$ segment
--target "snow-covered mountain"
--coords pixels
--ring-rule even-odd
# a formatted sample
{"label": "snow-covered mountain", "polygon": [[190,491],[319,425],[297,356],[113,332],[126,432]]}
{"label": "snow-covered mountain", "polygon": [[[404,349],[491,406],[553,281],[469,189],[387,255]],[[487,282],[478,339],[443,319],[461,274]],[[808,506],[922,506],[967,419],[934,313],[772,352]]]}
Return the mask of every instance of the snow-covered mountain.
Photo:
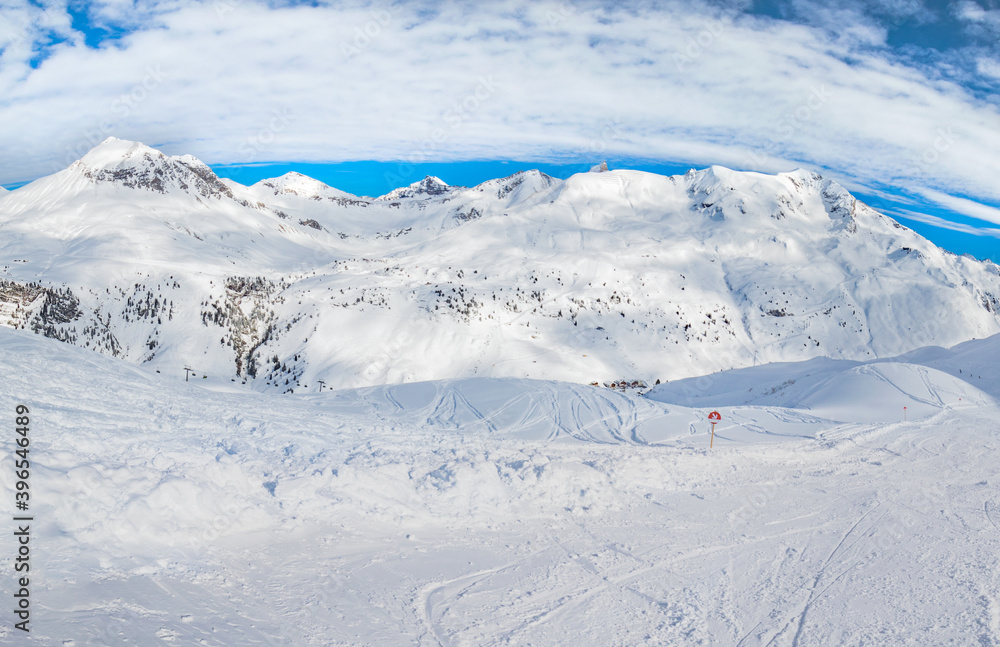
{"label": "snow-covered mountain", "polygon": [[455,188],[448,185],[437,177],[432,176],[428,176],[423,179],[408,186],[396,189],[378,198],[376,200],[390,202],[407,198],[413,198],[425,200],[440,196],[446,195],[455,190]]}
{"label": "snow-covered mountain", "polygon": [[773,176],[714,167],[673,177],[626,170],[577,174],[564,182],[531,170],[466,189],[430,177],[377,198],[353,196],[296,173],[246,186],[219,177],[191,156],[170,157],[138,143],[109,139],[67,169],[0,196],[0,324],[43,334],[181,376],[184,368],[259,389],[314,391],[321,387],[356,386],[469,376],[526,377],[588,383],[615,380],[671,380],[767,362],[797,361],[819,356],[856,360],[896,355],[928,345],[948,346],[1000,332],[1000,271],[996,265],[950,254],[856,200],[836,183],[804,170]]}

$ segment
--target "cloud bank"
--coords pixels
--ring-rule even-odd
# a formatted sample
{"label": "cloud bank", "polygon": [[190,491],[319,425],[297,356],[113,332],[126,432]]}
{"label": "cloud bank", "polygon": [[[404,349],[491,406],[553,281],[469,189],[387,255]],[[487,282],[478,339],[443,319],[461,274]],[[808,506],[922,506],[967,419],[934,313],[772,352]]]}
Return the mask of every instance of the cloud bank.
{"label": "cloud bank", "polygon": [[[975,47],[969,71],[976,82],[963,83],[890,47],[884,25],[850,2],[838,10],[811,11],[809,2],[792,2],[789,11],[815,16],[807,22],[746,13],[744,7],[694,3],[421,2],[323,5],[266,4],[245,0],[114,2],[93,3],[84,17],[67,5],[8,2],[0,6],[0,183],[23,182],[64,167],[109,135],[143,141],[171,153],[190,153],[215,164],[291,161],[517,159],[546,161],[621,156],[775,172],[802,166],[818,169],[857,187],[892,187],[925,195],[960,195],[977,200],[1000,201],[1000,100],[989,91],[1000,81],[1000,60],[990,47]],[[977,33],[995,33],[1000,13],[970,1],[949,4],[950,18]],[[931,9],[916,0],[885,0],[867,4],[891,19],[932,20]]]}

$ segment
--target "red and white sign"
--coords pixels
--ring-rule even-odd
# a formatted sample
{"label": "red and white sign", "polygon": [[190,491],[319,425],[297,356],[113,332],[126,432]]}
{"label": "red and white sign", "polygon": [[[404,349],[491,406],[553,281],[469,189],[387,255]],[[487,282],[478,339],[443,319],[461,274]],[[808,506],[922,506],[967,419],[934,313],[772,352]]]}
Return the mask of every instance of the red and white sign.
{"label": "red and white sign", "polygon": [[708,415],[708,419],[714,423],[721,421],[721,415],[718,411],[713,411]]}

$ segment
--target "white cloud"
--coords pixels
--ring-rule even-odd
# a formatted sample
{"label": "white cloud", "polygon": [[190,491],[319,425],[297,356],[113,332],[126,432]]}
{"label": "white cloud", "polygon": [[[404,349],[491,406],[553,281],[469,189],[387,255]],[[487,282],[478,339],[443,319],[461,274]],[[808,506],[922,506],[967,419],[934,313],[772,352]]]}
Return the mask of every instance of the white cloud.
{"label": "white cloud", "polygon": [[65,1],[52,1],[36,3],[25,0],[0,0],[0,82],[22,78],[30,71],[30,62],[35,58],[43,44],[53,39],[71,39],[78,36],[73,32]]}
{"label": "white cloud", "polygon": [[888,215],[916,221],[936,227],[971,235],[1000,238],[1000,229],[988,227],[977,227],[961,223],[953,222],[937,216],[903,209],[897,210],[890,209],[882,211]]}
{"label": "white cloud", "polygon": [[991,58],[981,57],[976,61],[977,71],[980,75],[1000,80],[1000,61]]}
{"label": "white cloud", "polygon": [[[718,18],[704,6],[629,4],[617,8],[598,4],[514,1],[495,3],[418,3],[272,8],[247,0],[181,1],[145,10],[153,25],[98,50],[86,49],[78,38],[58,46],[36,71],[17,66],[15,54],[0,57],[0,182],[23,181],[65,166],[107,135],[140,140],[173,153],[192,153],[211,163],[276,160],[337,161],[360,159],[550,159],[555,151],[594,159],[624,155],[774,171],[802,165],[829,170],[862,186],[924,187],[988,198],[1000,197],[995,179],[1000,173],[1000,113],[956,85],[930,80],[922,71],[891,61],[872,34],[847,40],[823,29],[755,17]],[[115,16],[122,6],[106,2],[101,15]]]}
{"label": "white cloud", "polygon": [[1000,25],[1000,9],[987,9],[977,2],[970,0],[964,0],[956,4],[956,14],[960,19],[968,22],[989,25]]}
{"label": "white cloud", "polygon": [[955,16],[964,23],[968,33],[980,39],[985,43],[995,43],[1000,34],[1000,9],[995,2],[990,2],[991,6],[987,9],[979,3],[972,0],[964,0],[955,4]]}
{"label": "white cloud", "polygon": [[954,212],[988,223],[1000,225],[1000,209],[977,202],[928,189],[923,189],[918,192],[928,199]]}

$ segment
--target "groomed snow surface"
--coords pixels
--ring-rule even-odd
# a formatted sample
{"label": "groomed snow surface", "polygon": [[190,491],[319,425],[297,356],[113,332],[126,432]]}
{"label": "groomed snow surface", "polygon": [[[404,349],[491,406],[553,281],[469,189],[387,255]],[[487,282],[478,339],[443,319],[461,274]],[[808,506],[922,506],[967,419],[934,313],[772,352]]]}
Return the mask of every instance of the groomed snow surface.
{"label": "groomed snow surface", "polygon": [[[57,645],[935,645],[1000,645],[1000,502],[998,338],[974,341],[951,350],[925,349],[892,361],[864,364],[823,360],[752,368],[662,385],[647,397],[564,383],[510,379],[467,379],[298,395],[219,392],[25,332],[0,329],[0,408],[11,420],[18,402],[32,408],[32,644]],[[13,457],[8,449],[0,463],[4,500],[13,505]],[[713,407],[724,416],[710,451],[706,415]],[[7,620],[0,624],[0,644],[20,644],[21,634]],[[14,552],[12,532],[3,532],[4,555]]]}

